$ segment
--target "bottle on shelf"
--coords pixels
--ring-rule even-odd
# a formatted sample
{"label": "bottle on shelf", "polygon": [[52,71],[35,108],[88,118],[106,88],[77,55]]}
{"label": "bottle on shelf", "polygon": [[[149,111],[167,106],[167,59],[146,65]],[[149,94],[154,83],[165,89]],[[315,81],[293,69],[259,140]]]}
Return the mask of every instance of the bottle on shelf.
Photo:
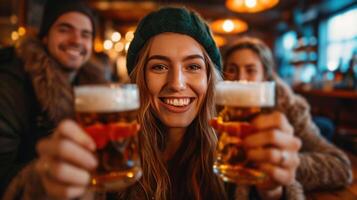
{"label": "bottle on shelf", "polygon": [[348,69],[347,70],[344,76],[344,80],[343,80],[345,88],[348,89],[357,89],[357,79],[356,75],[357,65],[357,53],[354,53],[350,60]]}

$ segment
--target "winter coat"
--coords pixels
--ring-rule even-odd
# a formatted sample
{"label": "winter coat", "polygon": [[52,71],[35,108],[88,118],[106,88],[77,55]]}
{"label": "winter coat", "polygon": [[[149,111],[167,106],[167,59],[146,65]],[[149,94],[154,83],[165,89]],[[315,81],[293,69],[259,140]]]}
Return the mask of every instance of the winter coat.
{"label": "winter coat", "polygon": [[[291,185],[284,188],[285,198],[283,199],[305,199],[304,192],[315,190],[339,189],[351,183],[353,179],[351,164],[346,154],[330,143],[323,137],[321,136],[318,128],[312,121],[310,113],[310,108],[305,99],[298,95],[294,94],[290,87],[283,82],[280,78],[275,77],[277,98],[277,102],[276,109],[285,114],[289,122],[293,126],[295,136],[302,140],[302,146],[299,154],[300,160],[300,164],[297,170],[296,181]],[[253,188],[243,187],[237,187],[236,194],[236,199],[249,199],[249,191]]]}
{"label": "winter coat", "polygon": [[11,179],[27,164],[36,157],[36,153],[35,146],[38,140],[51,134],[58,122],[64,119],[73,117],[74,108],[73,105],[73,94],[72,90],[73,84],[105,83],[104,75],[101,69],[93,65],[82,66],[78,72],[72,84],[66,79],[61,66],[49,55],[40,41],[34,38],[27,38],[18,46],[0,50],[0,198]]}

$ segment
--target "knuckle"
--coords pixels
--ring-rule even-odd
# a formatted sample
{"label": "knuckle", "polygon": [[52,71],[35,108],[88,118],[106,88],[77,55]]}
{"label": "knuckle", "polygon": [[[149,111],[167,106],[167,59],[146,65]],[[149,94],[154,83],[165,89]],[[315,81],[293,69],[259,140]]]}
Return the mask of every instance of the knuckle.
{"label": "knuckle", "polygon": [[273,177],[275,179],[279,177],[279,173],[278,168],[277,170],[274,166],[272,169],[271,167],[270,173],[271,177]]}
{"label": "knuckle", "polygon": [[277,123],[281,124],[284,120],[284,115],[280,112],[278,111],[274,113],[274,119]]}
{"label": "knuckle", "polygon": [[52,174],[52,175],[58,179],[62,177],[64,174],[65,176],[65,169],[64,165],[60,163],[56,163],[55,165],[54,163],[52,170],[51,168]]}
{"label": "knuckle", "polygon": [[62,141],[58,141],[56,144],[56,154],[60,157],[65,157],[66,153],[67,153],[68,145],[69,145],[68,142],[64,141],[66,140],[60,140]]}
{"label": "knuckle", "polygon": [[297,137],[293,137],[293,143],[292,141],[293,146],[292,146],[294,150],[299,151],[302,145],[302,143],[301,139]]}
{"label": "knuckle", "polygon": [[62,130],[64,130],[67,125],[68,121],[69,120],[64,120],[60,122],[57,128],[57,132],[60,132],[61,134]]}
{"label": "knuckle", "polygon": [[271,161],[276,162],[278,159],[278,150],[274,149],[270,149],[268,152],[267,158]]}
{"label": "knuckle", "polygon": [[269,131],[269,134],[266,134],[268,138],[268,141],[272,142],[270,143],[275,143],[278,139],[279,135],[278,131],[274,129],[274,130]]}

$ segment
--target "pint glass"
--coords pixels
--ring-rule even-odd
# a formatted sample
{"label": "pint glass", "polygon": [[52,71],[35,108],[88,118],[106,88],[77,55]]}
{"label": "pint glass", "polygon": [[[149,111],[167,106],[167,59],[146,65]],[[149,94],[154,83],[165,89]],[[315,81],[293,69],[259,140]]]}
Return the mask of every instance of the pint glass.
{"label": "pint glass", "polygon": [[142,171],[140,165],[140,161],[138,153],[137,133],[139,129],[139,125],[136,120],[137,111],[140,105],[138,89],[135,84],[113,84],[111,85],[96,85],[75,87],[74,91],[75,95],[75,102],[76,120],[81,125],[84,130],[96,143],[96,155],[98,162],[98,166],[95,170],[91,172],[90,188],[96,191],[116,191],[121,190],[134,183],[141,177]]}
{"label": "pint glass", "polygon": [[218,174],[224,181],[233,182],[240,185],[254,185],[264,183],[267,179],[267,175],[258,170],[256,165],[246,159],[244,148],[242,146],[242,139],[248,135],[254,132],[254,127],[250,125],[249,121],[262,111],[272,109],[275,102],[275,86],[274,82],[249,82],[227,81],[218,82],[216,89],[216,103],[218,114],[217,118],[211,120],[211,124],[218,134],[218,141],[216,155],[216,159],[213,167],[216,174]]}

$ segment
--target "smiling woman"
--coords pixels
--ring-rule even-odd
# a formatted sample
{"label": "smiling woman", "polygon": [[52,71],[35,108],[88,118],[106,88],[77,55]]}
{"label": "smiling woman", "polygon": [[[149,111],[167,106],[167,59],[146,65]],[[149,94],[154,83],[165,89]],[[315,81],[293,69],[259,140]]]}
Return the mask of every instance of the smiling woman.
{"label": "smiling woman", "polygon": [[[170,33],[164,33],[154,37],[150,47],[146,66],[144,70],[148,89],[151,95],[151,103],[155,112],[160,120],[168,127],[176,128],[180,128],[183,134],[188,126],[196,116],[206,94],[207,86],[207,72],[202,49],[199,43],[192,38],[186,35]],[[166,48],[164,44],[170,44],[171,48]]]}
{"label": "smiling woman", "polygon": [[[220,67],[219,53],[205,24],[196,14],[188,10],[179,8],[166,8],[150,14],[140,23],[128,52],[128,68],[131,73],[132,81],[137,84],[141,92],[141,107],[139,113],[139,120],[142,126],[142,133],[140,137],[142,152],[143,178],[140,186],[139,184],[120,195],[129,199],[135,199],[143,194],[133,192],[141,189],[156,199],[225,199],[225,193],[220,182],[212,170],[213,158],[213,152],[216,142],[216,136],[208,124],[208,119],[212,118],[214,109],[213,99],[214,93],[213,86],[219,77],[216,67]],[[154,20],[166,18],[162,23]],[[174,25],[177,21],[181,22],[176,26]],[[200,30],[203,35],[198,35]]]}

